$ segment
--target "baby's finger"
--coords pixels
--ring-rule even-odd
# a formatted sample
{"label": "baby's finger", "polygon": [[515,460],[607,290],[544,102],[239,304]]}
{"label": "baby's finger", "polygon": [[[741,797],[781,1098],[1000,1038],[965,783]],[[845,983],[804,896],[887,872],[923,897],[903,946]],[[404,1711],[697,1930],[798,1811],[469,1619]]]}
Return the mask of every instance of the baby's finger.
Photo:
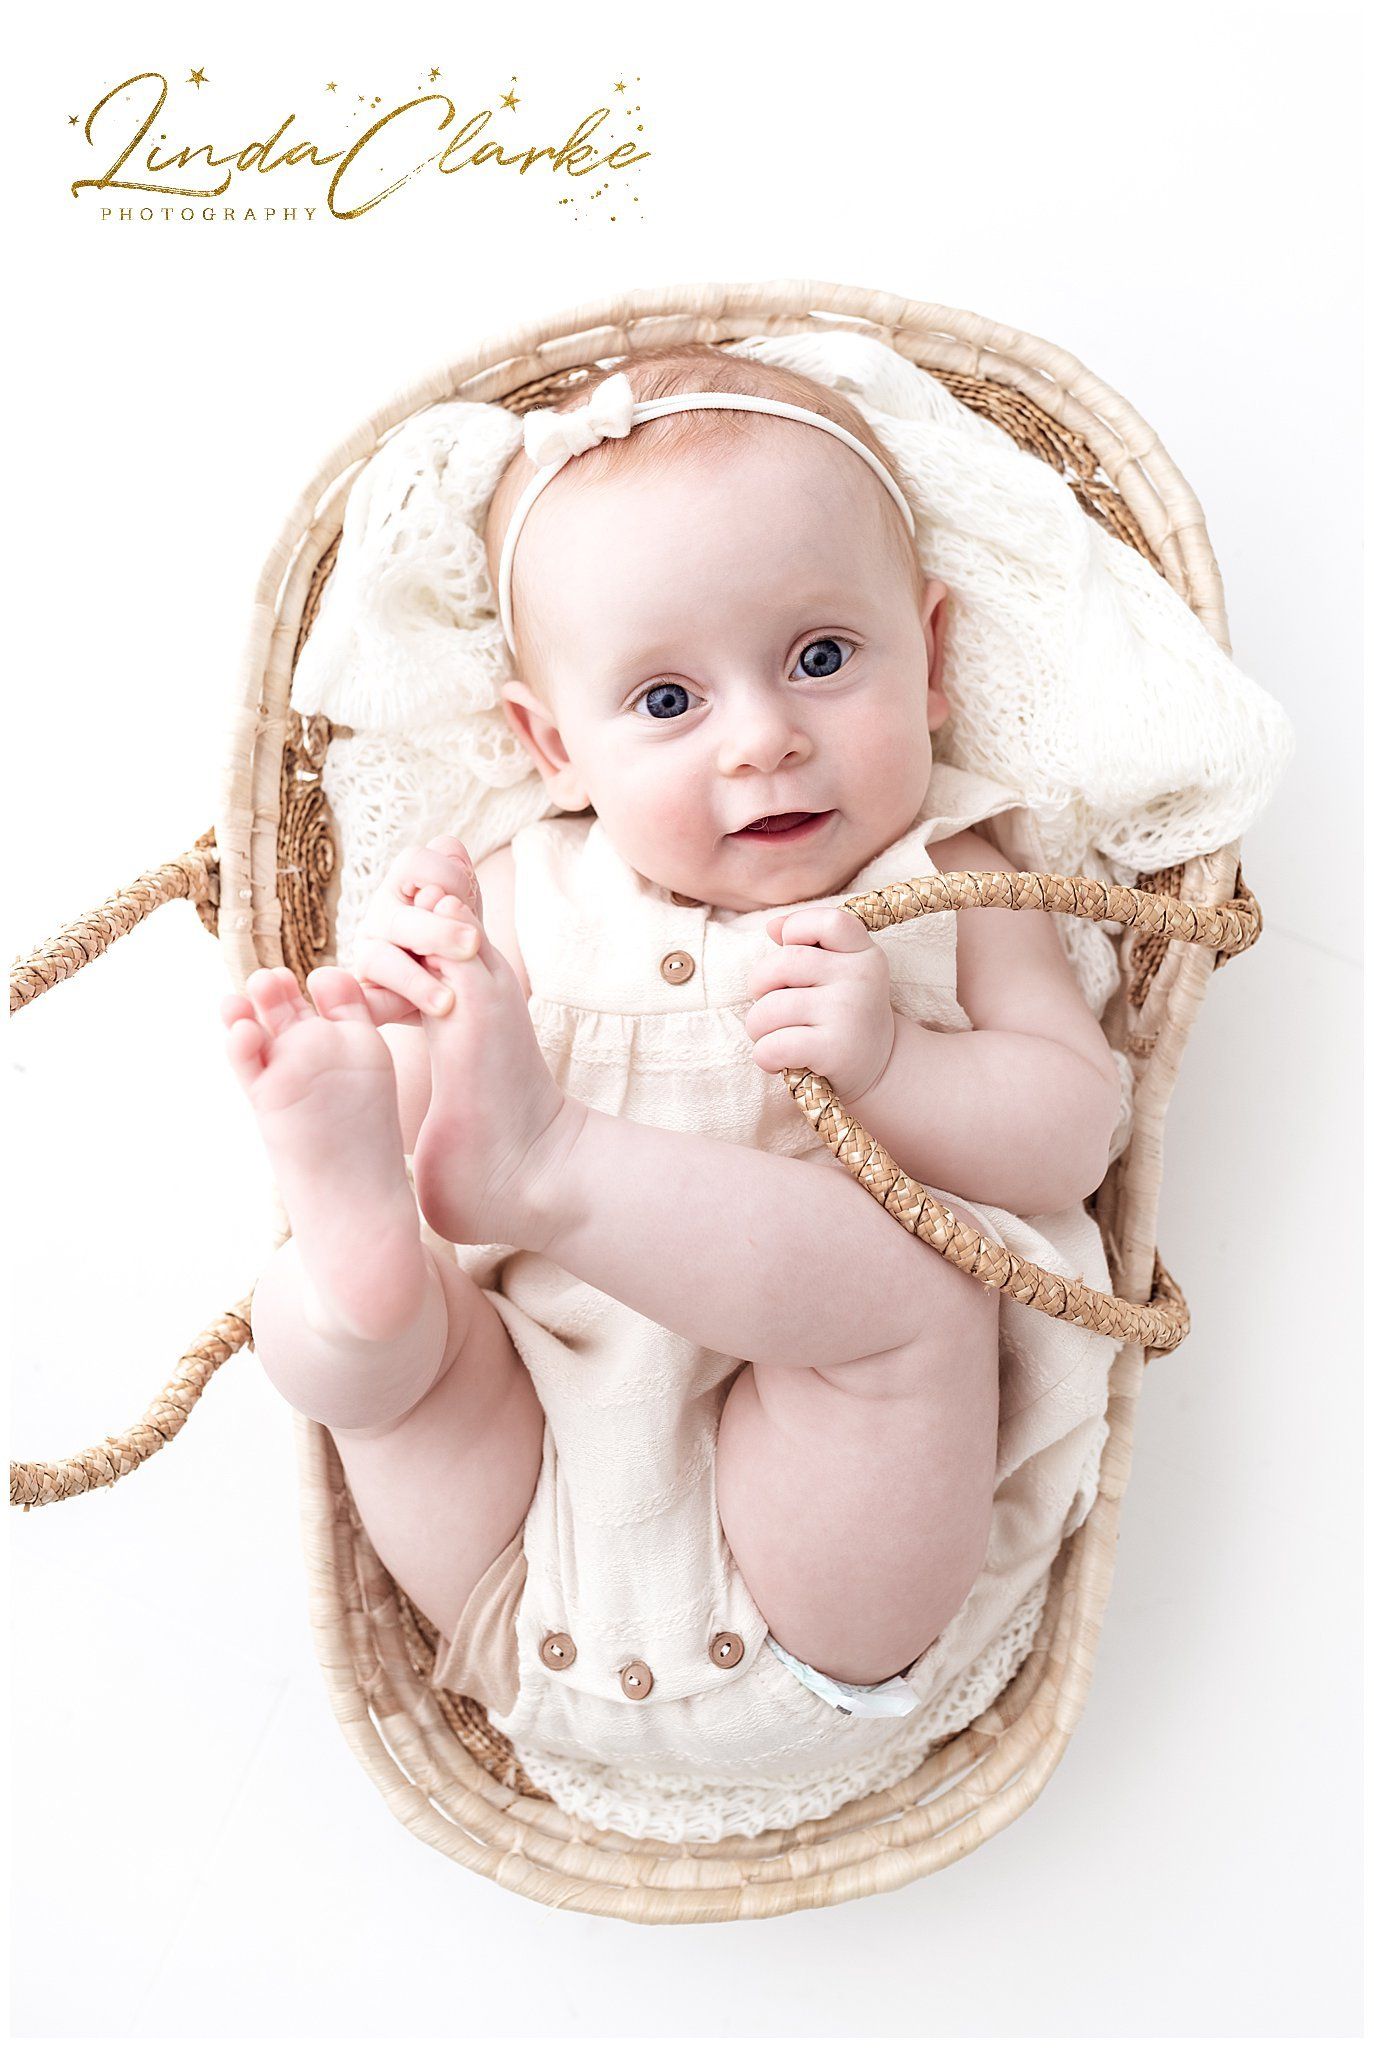
{"label": "baby's finger", "polygon": [[[355,966],[359,982],[364,984],[364,995],[368,995],[367,984],[405,999],[407,1007],[402,1014],[409,1015],[415,1010],[436,1015],[445,1014],[452,1005],[452,994],[410,953],[384,941],[366,940],[356,953]],[[375,1021],[381,1021],[369,1000],[369,1010]]]}
{"label": "baby's finger", "polygon": [[814,944],[830,951],[850,952],[861,951],[872,943],[872,936],[856,916],[837,905],[821,909],[808,908],[784,914],[778,919],[770,920],[767,927],[769,934],[781,944]]}
{"label": "baby's finger", "polygon": [[377,900],[370,908],[363,924],[363,940],[394,944],[418,957],[431,953],[456,958],[468,957],[458,942],[460,931],[476,921],[471,907],[454,897],[441,894],[438,901],[455,903],[455,911],[440,916],[437,907],[429,910]]}
{"label": "baby's finger", "polygon": [[813,1025],[819,1021],[817,995],[812,989],[784,987],[770,992],[754,1003],[743,1019],[748,1037],[756,1041],[785,1027]]}
{"label": "baby's finger", "polygon": [[817,988],[848,980],[856,973],[850,956],[844,958],[818,944],[788,944],[773,952],[764,954],[754,962],[748,977],[747,992],[751,998],[757,998],[774,989],[791,988]]}
{"label": "baby's finger", "polygon": [[769,1033],[756,1044],[754,1051],[755,1062],[764,1071],[776,1074],[787,1068],[811,1069],[813,1058],[817,1056],[812,1050],[815,1041],[813,1032],[804,1027],[777,1030]]}

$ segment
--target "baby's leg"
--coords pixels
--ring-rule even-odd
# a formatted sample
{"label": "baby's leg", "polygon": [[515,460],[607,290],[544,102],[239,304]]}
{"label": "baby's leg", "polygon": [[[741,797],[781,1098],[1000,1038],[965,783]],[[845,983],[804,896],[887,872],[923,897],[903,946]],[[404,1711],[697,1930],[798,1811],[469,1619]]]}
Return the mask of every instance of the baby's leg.
{"label": "baby's leg", "polygon": [[913,1663],[962,1603],[982,1564],[990,1530],[998,1414],[998,1298],[902,1230],[834,1159],[792,1160],[591,1112],[566,1159],[540,1233],[546,1255],[615,1298],[706,1346],[751,1361],[733,1382],[722,1413],[716,1480],[722,1526],[746,1583],[780,1643],[802,1660],[848,1683],[876,1683]]}
{"label": "baby's leg", "polygon": [[[982,1565],[990,1532],[998,1420],[997,1300],[927,1247],[908,1240],[915,1268],[909,1299],[915,1332],[907,1342],[821,1369],[748,1363],[729,1389],[721,1418],[717,1462],[717,1501],[723,1529],[749,1589],[783,1647],[834,1679],[874,1684],[910,1666],[960,1608]],[[855,1348],[863,1345],[866,1319],[861,1268],[851,1292]]]}
{"label": "baby's leg", "polygon": [[271,1381],[295,1409],[329,1426],[368,1538],[399,1585],[435,1625],[449,1636],[474,1586],[524,1522],[540,1470],[544,1416],[532,1382],[493,1303],[461,1268],[421,1247],[425,1291],[413,1327],[391,1340],[360,1339],[340,1329],[323,1331],[312,1321],[309,1284],[294,1237],[279,1248],[255,1289],[252,1310],[254,1347]]}
{"label": "baby's leg", "polygon": [[250,976],[247,996],[224,1003],[231,1060],[255,1111],[293,1231],[258,1281],[252,1305],[253,1345],[269,1377],[294,1408],[331,1428],[368,1536],[403,1589],[441,1630],[449,1634],[473,1587],[523,1523],[541,1463],[543,1415],[533,1386],[492,1303],[459,1267],[427,1249],[406,1175],[392,1060],[350,975],[323,969],[310,978],[316,1016],[284,969]]}
{"label": "baby's leg", "polygon": [[431,1105],[415,1148],[416,1185],[425,1215],[445,1235],[539,1251],[570,1273],[697,1344],[753,1363],[732,1387],[722,1428],[717,1480],[723,1526],[749,1588],[784,1648],[838,1678],[870,1683],[912,1663],[958,1607],[981,1566],[989,1531],[997,1416],[997,1300],[899,1227],[835,1160],[794,1160],[604,1114],[560,1095],[543,1058],[518,981],[471,908],[454,902],[452,912],[476,926],[478,951],[435,968],[457,996],[449,1016],[424,1020],[434,1079]]}

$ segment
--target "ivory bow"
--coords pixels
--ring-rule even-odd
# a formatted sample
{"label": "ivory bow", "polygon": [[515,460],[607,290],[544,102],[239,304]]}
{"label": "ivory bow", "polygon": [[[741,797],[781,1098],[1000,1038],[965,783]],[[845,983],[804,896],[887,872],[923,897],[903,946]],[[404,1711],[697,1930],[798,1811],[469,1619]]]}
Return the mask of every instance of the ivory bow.
{"label": "ivory bow", "polygon": [[524,420],[524,445],[527,456],[539,468],[589,450],[607,437],[622,438],[630,433],[635,396],[627,376],[619,371],[599,385],[584,405],[560,412],[545,408],[532,410]]}

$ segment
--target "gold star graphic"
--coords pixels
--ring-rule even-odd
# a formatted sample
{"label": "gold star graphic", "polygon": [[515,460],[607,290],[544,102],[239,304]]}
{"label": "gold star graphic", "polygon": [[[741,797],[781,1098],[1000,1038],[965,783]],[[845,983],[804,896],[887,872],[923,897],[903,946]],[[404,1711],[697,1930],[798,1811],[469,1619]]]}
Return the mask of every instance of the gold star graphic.
{"label": "gold star graphic", "polygon": [[518,102],[517,96],[509,92],[501,99],[501,105],[512,110],[517,106]]}
{"label": "gold star graphic", "polygon": [[441,69],[437,66],[431,68],[429,75],[430,83],[438,80],[441,75]]}
{"label": "gold star graphic", "polygon": [[330,82],[326,84],[325,90],[328,92],[333,92],[337,90],[337,82]]}
{"label": "gold star graphic", "polygon": [[614,90],[618,92],[623,92],[627,89],[624,81],[617,81],[614,86]]}
{"label": "gold star graphic", "polygon": [[186,82],[194,85],[198,88],[208,81],[204,72],[203,68],[195,68],[191,73]]}
{"label": "gold star graphic", "polygon": [[79,116],[68,116],[68,121],[69,125],[79,125]]}

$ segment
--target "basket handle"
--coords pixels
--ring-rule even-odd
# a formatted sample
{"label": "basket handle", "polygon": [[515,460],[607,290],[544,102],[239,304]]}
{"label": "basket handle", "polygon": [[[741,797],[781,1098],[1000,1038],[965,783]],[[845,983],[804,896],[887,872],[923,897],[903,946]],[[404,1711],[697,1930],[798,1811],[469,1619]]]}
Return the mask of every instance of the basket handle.
{"label": "basket handle", "polygon": [[189,898],[213,931],[220,876],[212,829],[180,856],[142,874],[126,888],[117,891],[94,911],[66,926],[29,957],[14,962],[10,974],[10,1011],[12,1015],[57,983],[77,974],[162,904],[180,898]]}
{"label": "basket handle", "polygon": [[[889,1153],[849,1115],[826,1079],[807,1069],[785,1069],[780,1076],[817,1133],[866,1190],[909,1231],[972,1277],[1043,1312],[1161,1351],[1173,1350],[1188,1332],[1189,1316],[1183,1296],[1156,1255],[1151,1302],[1137,1305],[1050,1273],[978,1234],[897,1166]],[[1260,907],[1247,889],[1222,906],[1200,906],[1142,890],[1106,886],[1090,880],[1025,873],[953,871],[914,879],[844,901],[870,931],[927,914],[972,907],[1033,908],[1128,924],[1232,955],[1253,944],[1261,928]],[[57,1461],[12,1461],[10,1469],[10,1503],[28,1509],[113,1484],[176,1437],[218,1366],[251,1340],[251,1294],[213,1321],[178,1361],[178,1371],[136,1425],[73,1457]],[[11,975],[11,1011],[86,965],[161,903],[188,895],[200,910],[217,898],[217,866],[211,833],[191,851],[143,876],[84,920],[67,927]]]}
{"label": "basket handle", "polygon": [[176,1373],[133,1426],[72,1457],[54,1461],[10,1461],[10,1504],[25,1509],[69,1498],[114,1483],[137,1468],[178,1435],[217,1368],[251,1340],[251,1292],[232,1309],[215,1318],[180,1358]]}
{"label": "basket handle", "polygon": [[[10,1462],[10,1501],[25,1510],[114,1483],[174,1438],[218,1367],[251,1339],[250,1294],[230,1310],[214,1319],[181,1357],[171,1381],[132,1428],[68,1459]],[[10,978],[11,1015],[59,982],[81,971],[164,902],[188,897],[212,931],[218,902],[218,860],[211,829],[189,851],[141,875],[129,887],[117,891],[94,912],[71,923],[29,957],[13,964]]]}
{"label": "basket handle", "polygon": [[[1156,1255],[1150,1302],[1134,1303],[1051,1273],[976,1231],[897,1165],[885,1148],[845,1109],[827,1079],[808,1069],[788,1068],[780,1076],[817,1134],[853,1176],[902,1226],[971,1277],[1039,1311],[1158,1352],[1175,1350],[1187,1334],[1190,1321],[1186,1300]],[[846,899],[842,905],[872,931],[936,912],[970,908],[1035,909],[1134,926],[1150,935],[1204,946],[1225,957],[1248,949],[1260,935],[1262,920],[1258,903],[1237,876],[1237,896],[1221,906],[1197,905],[1159,893],[1072,877],[1001,871],[952,871],[920,877]]]}
{"label": "basket handle", "polygon": [[1108,885],[1085,877],[996,870],[990,872],[952,871],[922,876],[846,899],[843,904],[872,932],[926,914],[980,907],[1020,910],[1028,908],[1136,927],[1145,935],[1168,940],[1178,939],[1231,956],[1253,946],[1263,926],[1259,904],[1237,873],[1237,896],[1221,905],[1197,905],[1174,896],[1121,885]]}

